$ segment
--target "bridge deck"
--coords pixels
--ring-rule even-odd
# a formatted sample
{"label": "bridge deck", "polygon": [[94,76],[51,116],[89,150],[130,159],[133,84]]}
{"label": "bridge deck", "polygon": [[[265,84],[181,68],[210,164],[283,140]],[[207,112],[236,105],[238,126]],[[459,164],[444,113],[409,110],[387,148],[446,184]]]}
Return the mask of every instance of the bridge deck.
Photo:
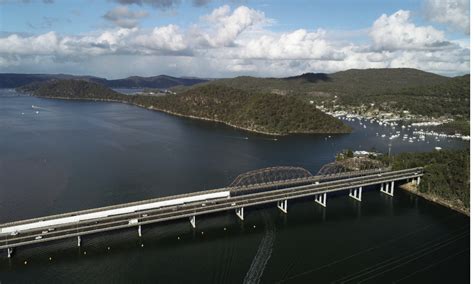
{"label": "bridge deck", "polygon": [[[45,228],[29,230],[14,236],[7,234],[0,236],[0,249],[17,247],[37,243],[119,229],[189,217],[256,205],[309,196],[321,193],[337,191],[420,177],[424,174],[421,168],[415,168],[398,171],[384,171],[376,172],[370,171],[364,174],[348,175],[332,178],[317,176],[296,181],[292,180],[239,188],[224,188],[149,200],[74,212],[4,224],[0,225],[0,228],[21,224],[25,224],[67,216],[71,216],[91,212],[98,212],[112,208],[118,208],[160,200],[168,200],[183,196],[192,196],[212,192],[218,192],[228,190],[235,192],[245,192],[249,189],[283,187],[279,189],[233,196],[226,198],[221,198],[147,210],[119,215],[111,216],[80,222],[65,224],[54,227],[54,231],[43,233]],[[137,219],[136,223],[131,224],[130,219]],[[40,235],[42,239],[35,239]],[[313,183],[320,180],[318,184]]]}

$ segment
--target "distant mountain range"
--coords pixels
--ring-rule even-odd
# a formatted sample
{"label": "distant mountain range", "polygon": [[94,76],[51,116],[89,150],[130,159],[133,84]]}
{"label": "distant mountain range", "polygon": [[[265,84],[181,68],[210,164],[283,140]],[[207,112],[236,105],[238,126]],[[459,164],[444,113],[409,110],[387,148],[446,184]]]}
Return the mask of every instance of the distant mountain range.
{"label": "distant mountain range", "polygon": [[58,80],[71,79],[81,80],[93,82],[101,84],[111,88],[159,88],[159,89],[175,87],[176,86],[188,86],[209,81],[205,79],[193,78],[175,77],[164,75],[149,77],[132,76],[127,78],[122,79],[110,80],[103,78],[91,76],[79,76],[64,74],[28,74],[6,73],[0,73],[0,88],[16,88],[31,83],[48,81],[54,79]]}
{"label": "distant mountain range", "polygon": [[112,80],[90,76],[77,76],[62,74],[0,74],[0,88],[12,88],[54,80],[74,79],[97,83],[110,88],[132,88],[165,89],[171,88],[179,94],[193,88],[203,86],[228,87],[256,94],[266,93],[270,94],[294,96],[307,102],[311,101],[317,105],[323,105],[337,110],[344,109],[358,112],[363,111],[374,111],[370,109],[361,110],[360,107],[373,105],[375,110],[400,113],[405,110],[413,114],[429,117],[440,117],[445,116],[459,118],[467,121],[469,117],[470,87],[470,74],[451,78],[411,68],[382,68],[380,69],[352,69],[329,74],[323,73],[307,73],[297,76],[282,78],[264,78],[245,76],[221,79],[181,78],[163,75],[148,77],[133,76],[123,79]]}
{"label": "distant mountain range", "polygon": [[[115,80],[86,76],[35,74],[0,74],[0,87],[11,88],[22,86],[22,91],[32,91],[36,96],[123,101],[133,100],[133,104],[149,107],[181,115],[224,122],[242,128],[264,133],[343,133],[349,130],[315,110],[311,104],[335,111],[340,110],[363,114],[393,113],[401,115],[405,113],[434,118],[446,117],[458,119],[468,130],[470,110],[470,74],[453,78],[409,68],[395,69],[353,69],[330,74],[320,73],[307,73],[297,76],[282,78],[261,78],[246,76],[222,79],[177,78],[163,75],[151,77],[140,77],[136,76]],[[178,95],[155,98],[147,96],[127,97],[119,96],[109,88],[172,88]]]}

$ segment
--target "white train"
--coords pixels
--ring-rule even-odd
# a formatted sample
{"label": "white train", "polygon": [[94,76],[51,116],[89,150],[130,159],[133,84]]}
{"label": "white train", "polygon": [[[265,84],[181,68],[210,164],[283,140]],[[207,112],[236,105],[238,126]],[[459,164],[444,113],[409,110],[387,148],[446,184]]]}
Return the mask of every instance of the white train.
{"label": "white train", "polygon": [[77,222],[118,215],[165,207],[180,205],[187,203],[197,202],[221,198],[230,198],[230,191],[221,191],[219,192],[211,193],[173,199],[142,204],[100,211],[91,213],[86,213],[73,216],[56,218],[48,220],[9,226],[0,228],[0,235],[8,234],[15,235],[23,231],[44,228],[54,228],[55,226],[67,224],[73,224]]}

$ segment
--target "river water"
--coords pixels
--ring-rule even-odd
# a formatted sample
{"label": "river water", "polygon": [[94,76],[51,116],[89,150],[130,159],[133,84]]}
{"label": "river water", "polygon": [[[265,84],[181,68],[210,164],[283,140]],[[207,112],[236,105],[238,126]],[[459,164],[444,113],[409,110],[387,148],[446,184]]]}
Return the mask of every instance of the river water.
{"label": "river water", "polygon": [[[281,213],[274,205],[246,209],[244,222],[240,222],[233,211],[197,218],[197,229],[193,230],[187,220],[144,226],[142,238],[132,229],[84,237],[82,247],[77,247],[74,239],[16,249],[13,259],[8,260],[4,251],[0,252],[0,282],[64,282],[69,283],[100,282],[151,282],[194,283],[291,282],[383,283],[388,282],[461,283],[469,281],[469,218],[399,190],[390,198],[375,190],[365,190],[361,204],[341,194],[328,196],[328,207],[324,209],[308,199],[289,201],[288,214]],[[389,135],[397,131],[411,135],[411,130],[393,129],[365,122],[366,129],[357,122],[350,122],[354,133],[343,135],[294,135],[275,139],[238,130],[219,124],[181,118],[124,104],[43,99],[19,95],[11,90],[0,90],[0,223],[58,213],[226,186],[240,173],[268,166],[301,166],[315,173],[325,164],[334,160],[335,154],[343,149],[388,151]],[[432,151],[434,147],[451,148],[467,147],[468,142],[442,137],[439,142],[428,136],[425,141],[410,142],[399,139],[391,140],[391,152],[416,151]]]}

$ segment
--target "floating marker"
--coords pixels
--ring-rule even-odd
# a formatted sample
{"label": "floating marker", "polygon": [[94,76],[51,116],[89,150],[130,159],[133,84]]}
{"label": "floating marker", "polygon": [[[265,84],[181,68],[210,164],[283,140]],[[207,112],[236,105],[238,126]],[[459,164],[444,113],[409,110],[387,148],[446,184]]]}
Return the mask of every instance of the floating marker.
{"label": "floating marker", "polygon": [[141,247],[144,247],[144,244],[141,244]]}
{"label": "floating marker", "polygon": [[25,266],[27,263],[26,259],[24,262]]}
{"label": "floating marker", "polygon": [[85,250],[83,254],[86,255],[87,253]]}
{"label": "floating marker", "polygon": [[52,259],[52,257],[49,257],[50,262]]}

